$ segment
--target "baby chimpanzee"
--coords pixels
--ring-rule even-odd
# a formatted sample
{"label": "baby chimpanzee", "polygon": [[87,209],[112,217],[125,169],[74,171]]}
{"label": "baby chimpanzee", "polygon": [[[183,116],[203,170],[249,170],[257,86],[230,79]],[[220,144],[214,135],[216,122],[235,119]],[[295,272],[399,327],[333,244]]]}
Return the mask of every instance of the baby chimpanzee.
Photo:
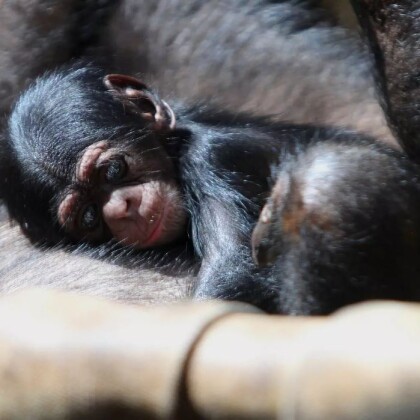
{"label": "baby chimpanzee", "polygon": [[[403,154],[376,143],[372,139],[340,129],[274,123],[205,106],[189,107],[176,101],[166,102],[139,80],[125,75],[107,75],[94,67],[71,67],[52,72],[41,78],[20,98],[10,118],[8,140],[3,151],[3,163],[8,173],[2,193],[11,214],[32,240],[102,242],[112,239],[142,249],[184,241],[191,242],[201,263],[195,294],[199,298],[218,298],[248,301],[268,311],[295,314],[327,313],[344,304],[370,298],[420,299],[417,277],[420,272],[420,196],[419,167]],[[254,232],[251,247],[251,233],[270,192],[270,196]],[[252,246],[255,260],[262,266],[256,266],[252,259]],[[270,179],[277,180],[272,192]]]}

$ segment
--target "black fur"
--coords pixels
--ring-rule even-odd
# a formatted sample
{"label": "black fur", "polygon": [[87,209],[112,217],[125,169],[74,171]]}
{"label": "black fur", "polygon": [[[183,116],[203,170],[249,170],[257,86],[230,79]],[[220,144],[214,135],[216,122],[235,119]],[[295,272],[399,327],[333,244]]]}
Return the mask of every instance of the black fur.
{"label": "black fur", "polygon": [[[213,111],[209,105],[188,107],[177,102],[169,102],[177,116],[177,128],[161,139],[177,166],[177,175],[190,216],[188,237],[202,262],[195,293],[198,298],[224,298],[250,302],[268,311],[287,313],[325,313],[343,304],[371,297],[403,297],[409,300],[409,284],[418,268],[416,263],[411,271],[406,269],[406,258],[397,266],[392,258],[394,244],[406,248],[404,232],[399,231],[400,224],[419,204],[417,169],[401,154],[378,144],[366,137],[339,129],[274,123],[267,120],[221,111]],[[151,135],[135,115],[127,110],[107,92],[102,82],[104,73],[95,68],[85,67],[58,70],[38,80],[19,100],[11,117],[8,144],[12,153],[6,156],[16,172],[4,194],[10,212],[34,241],[53,240],[64,236],[55,219],[55,201],[72,176],[80,150],[102,139],[136,142],[140,131],[143,136]],[[312,168],[301,161],[310,160],[328,159],[324,169],[333,173],[325,179],[315,173],[304,181],[319,191],[319,211],[330,217],[332,226],[324,232],[315,224],[301,228],[299,251],[292,243],[291,252],[284,248],[274,269],[256,267],[251,258],[250,235],[270,189],[269,180],[272,168],[280,162],[280,173],[288,170],[289,176],[297,178]],[[373,160],[373,179],[364,183],[366,159]],[[420,229],[419,220],[410,218],[410,232]],[[373,281],[385,273],[388,277],[379,286]],[[374,235],[364,229],[375,220]],[[400,185],[404,185],[396,197],[388,195]],[[403,276],[397,286],[392,280],[398,272]],[[287,235],[279,235],[278,243],[287,243]],[[371,235],[373,240],[365,241],[360,235]],[[337,239],[329,234],[340,228]],[[415,252],[419,246],[415,237]]]}
{"label": "black fur", "polygon": [[[318,11],[306,2],[250,1],[225,6],[224,2],[169,2],[165,5],[143,1],[123,2],[100,43],[116,61],[108,65],[114,68],[152,71],[158,79],[160,90],[174,92],[176,97],[199,98],[227,104],[233,113],[209,106],[188,106],[172,103],[179,117],[178,130],[168,139],[170,151],[176,161],[191,215],[189,234],[197,256],[203,260],[196,290],[197,297],[215,297],[251,301],[267,310],[288,313],[326,313],[344,304],[368,298],[390,297],[418,300],[416,281],[418,246],[418,169],[405,155],[376,144],[366,136],[339,129],[283,124],[236,113],[237,109],[273,114],[285,120],[318,122],[322,121],[352,125],[375,134],[380,133],[371,117],[368,124],[357,121],[369,110],[369,67],[357,47],[340,28],[332,28]],[[12,213],[31,237],[55,242],[62,237],[51,212],[51,198],[55,196],[83,145],[98,139],[101,129],[107,127],[111,136],[119,132],[96,117],[93,104],[92,118],[76,117],[77,111],[91,105],[89,99],[77,93],[78,86],[93,83],[93,91],[99,89],[100,72],[92,68],[80,73],[81,79],[63,92],[61,82],[73,73],[52,73],[49,84],[43,79],[21,100],[12,119],[20,130],[14,131],[2,154],[2,168],[6,169],[4,196]],[[252,260],[249,241],[253,226],[273,184],[286,177],[299,181],[310,173],[311,166],[320,162],[326,154],[340,170],[336,180],[312,181],[319,190],[319,204],[330,204],[334,232],[304,220],[298,227],[301,241],[297,243],[281,230],[282,207],[273,225],[274,237],[271,243],[280,254],[273,268],[257,268]],[[47,146],[48,163],[60,162],[59,177],[45,176],[45,169],[17,161],[16,148],[29,139]],[[242,31],[233,30],[234,40],[230,40],[229,31],[210,30],[205,24],[230,22],[233,15],[237,26],[249,30],[246,40]],[[40,103],[54,102],[55,97],[67,110],[63,115],[44,113]],[[284,200],[292,210],[301,191],[298,184]],[[117,111],[117,124],[128,136],[130,131],[124,123],[135,124]],[[65,146],[61,151],[50,144],[57,137]],[[173,41],[176,35],[183,36],[182,52]],[[264,46],[264,56],[255,59],[259,46]],[[200,21],[207,6],[214,12]],[[179,28],[195,33],[190,40]],[[410,106],[416,111],[415,95],[411,95]],[[418,8],[415,4],[408,15],[413,17]],[[81,41],[81,50],[85,50],[90,42]],[[74,135],[79,141],[74,144],[68,142]],[[416,49],[416,42],[407,42],[410,48]],[[370,169],[368,159],[377,162]],[[125,44],[124,38],[138,41]],[[27,150],[26,158],[34,159]]]}

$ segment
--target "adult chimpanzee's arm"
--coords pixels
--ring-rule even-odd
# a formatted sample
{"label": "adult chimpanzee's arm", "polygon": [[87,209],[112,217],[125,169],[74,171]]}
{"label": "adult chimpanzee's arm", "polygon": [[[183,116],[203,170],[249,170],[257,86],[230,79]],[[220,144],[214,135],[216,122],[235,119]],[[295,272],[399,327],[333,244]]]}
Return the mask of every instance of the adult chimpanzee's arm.
{"label": "adult chimpanzee's arm", "polygon": [[384,98],[384,103],[389,120],[403,147],[413,160],[420,161],[420,41],[420,0],[400,0],[396,1],[382,0],[353,0],[353,4],[358,15],[362,27],[366,33],[377,64],[379,80]]}

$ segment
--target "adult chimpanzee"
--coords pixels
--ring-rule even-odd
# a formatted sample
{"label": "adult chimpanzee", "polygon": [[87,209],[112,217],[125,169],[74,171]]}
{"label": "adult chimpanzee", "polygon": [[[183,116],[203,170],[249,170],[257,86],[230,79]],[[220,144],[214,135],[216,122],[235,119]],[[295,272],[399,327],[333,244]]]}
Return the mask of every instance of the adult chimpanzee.
{"label": "adult chimpanzee", "polygon": [[[9,123],[7,202],[10,211],[31,238],[55,241],[63,238],[100,242],[113,238],[138,248],[147,248],[183,240],[185,234],[202,260],[196,292],[199,298],[214,297],[249,301],[269,311],[299,314],[326,313],[343,304],[373,297],[420,299],[420,289],[417,284],[420,222],[420,181],[413,138],[399,137],[412,159],[367,137],[340,129],[282,124],[203,106],[189,107],[176,101],[166,102],[139,80],[124,75],[106,75],[95,67],[60,69],[38,80],[18,101]],[[398,89],[389,89],[389,115],[401,132],[411,131],[416,119],[399,118],[399,108],[412,104],[416,84],[404,84],[405,94],[401,96]],[[258,268],[252,263],[250,241],[251,231],[270,189],[268,180],[273,170],[277,181],[253,238],[254,254],[258,261],[275,258],[274,268]],[[386,5],[377,6],[383,16],[389,11],[393,22],[405,16],[414,17],[405,26],[405,35],[416,32],[415,18],[420,6],[401,2],[401,9],[388,10]],[[416,47],[414,36],[399,51]],[[385,59],[394,64],[395,57],[384,48]],[[402,74],[415,74],[411,66]],[[378,9],[372,8],[373,17],[377,18]],[[385,44],[393,41],[384,35]]]}

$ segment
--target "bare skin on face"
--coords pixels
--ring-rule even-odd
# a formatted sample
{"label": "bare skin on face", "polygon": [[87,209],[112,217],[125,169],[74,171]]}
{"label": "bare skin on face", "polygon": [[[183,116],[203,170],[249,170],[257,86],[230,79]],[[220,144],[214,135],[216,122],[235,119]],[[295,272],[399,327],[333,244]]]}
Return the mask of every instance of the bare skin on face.
{"label": "bare skin on face", "polygon": [[75,179],[70,191],[59,204],[57,214],[59,222],[69,233],[78,238],[89,237],[100,240],[107,233],[121,243],[141,249],[167,244],[181,236],[185,229],[186,215],[176,182],[171,180],[154,179],[141,182],[138,176],[142,169],[136,160],[118,150],[108,148],[107,141],[100,141],[86,148],[76,168]]}
{"label": "bare skin on face", "polygon": [[92,145],[87,148],[82,157],[77,168],[76,173],[76,177],[79,181],[84,182],[89,182],[90,178],[99,158],[107,149],[107,145],[105,141],[101,141]]}
{"label": "bare skin on face", "polygon": [[177,238],[183,230],[185,223],[185,214],[182,208],[182,204],[174,185],[159,181],[150,181],[145,183],[118,189],[113,191],[103,206],[102,211],[104,220],[114,237],[125,244],[135,246],[139,248],[147,248],[167,243]]}

